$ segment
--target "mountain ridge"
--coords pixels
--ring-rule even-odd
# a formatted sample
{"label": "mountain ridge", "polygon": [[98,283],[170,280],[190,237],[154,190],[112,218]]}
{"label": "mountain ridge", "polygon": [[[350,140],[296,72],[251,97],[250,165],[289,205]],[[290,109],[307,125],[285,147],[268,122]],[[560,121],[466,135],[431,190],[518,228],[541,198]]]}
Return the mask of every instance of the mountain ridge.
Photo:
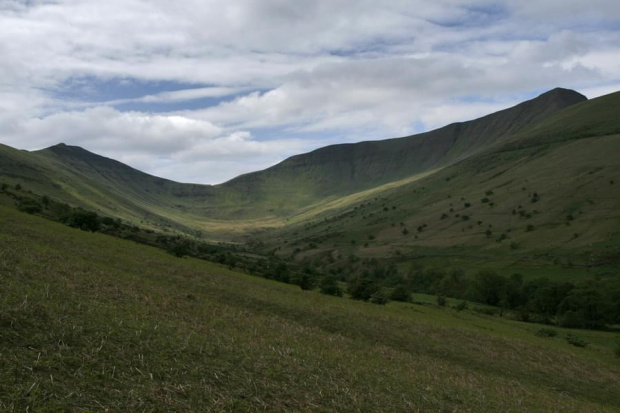
{"label": "mountain ridge", "polygon": [[98,155],[80,147],[58,144],[42,150],[17,154],[7,149],[0,151],[0,157],[16,163],[14,168],[6,168],[7,162],[0,163],[0,174],[15,180],[23,178],[33,184],[38,191],[68,202],[132,221],[156,222],[160,225],[172,225],[183,229],[194,228],[210,231],[214,225],[223,231],[224,223],[247,221],[238,229],[263,225],[283,225],[286,220],[353,194],[369,191],[434,171],[470,158],[481,151],[508,141],[515,135],[568,108],[588,101],[586,97],[572,90],[557,88],[514,106],[474,120],[450,124],[436,130],[410,136],[385,140],[333,145],[295,156],[264,170],[242,175],[219,185],[184,184],[150,175],[115,160]]}

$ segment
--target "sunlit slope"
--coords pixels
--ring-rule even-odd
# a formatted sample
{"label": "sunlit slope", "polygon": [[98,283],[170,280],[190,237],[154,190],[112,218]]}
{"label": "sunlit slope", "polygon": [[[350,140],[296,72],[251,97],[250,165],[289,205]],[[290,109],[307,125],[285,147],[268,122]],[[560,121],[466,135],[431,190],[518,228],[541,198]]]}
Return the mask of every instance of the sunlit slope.
{"label": "sunlit slope", "polygon": [[544,119],[557,111],[586,100],[584,96],[567,89],[555,89],[536,98],[513,107],[472,121],[457,123],[429,132],[403,138],[328,146],[306,154],[294,156],[267,170],[240,176],[222,186],[229,188],[239,188],[242,195],[238,200],[241,206],[254,207],[256,200],[277,200],[273,207],[280,209],[294,208],[290,212],[317,200],[337,195],[341,196],[368,189],[427,171],[439,168],[467,158],[489,146],[507,139],[521,129]]}
{"label": "sunlit slope", "polygon": [[617,336],[607,332],[571,331],[591,343],[587,349],[572,347],[564,340],[565,330],[556,338],[535,337],[536,326],[426,306],[396,303],[380,306],[303,291],[296,287],[236,273],[206,262],[175,258],[160,251],[106,236],[87,233],[0,207],[0,372],[0,410],[18,411],[85,410],[257,411],[512,411],[611,412],[620,409],[620,368],[612,354]]}
{"label": "sunlit slope", "polygon": [[[300,254],[298,258],[335,254],[345,260],[351,254],[407,260],[406,254],[413,256],[437,254],[423,249],[441,250],[446,255],[478,256],[483,263],[488,257],[484,254],[500,254],[507,264],[548,254],[550,263],[557,258],[560,264],[569,264],[567,254],[582,254],[575,264],[590,265],[591,254],[608,257],[607,261],[620,265],[620,139],[620,125],[620,92],[568,108],[528,131],[517,134],[507,144],[497,144],[475,156],[417,180],[403,181],[402,185],[370,193],[366,197],[353,199],[347,204],[341,203],[293,226],[273,233],[269,239],[285,253],[307,248],[310,242],[318,247]],[[397,251],[406,255],[398,259]]]}

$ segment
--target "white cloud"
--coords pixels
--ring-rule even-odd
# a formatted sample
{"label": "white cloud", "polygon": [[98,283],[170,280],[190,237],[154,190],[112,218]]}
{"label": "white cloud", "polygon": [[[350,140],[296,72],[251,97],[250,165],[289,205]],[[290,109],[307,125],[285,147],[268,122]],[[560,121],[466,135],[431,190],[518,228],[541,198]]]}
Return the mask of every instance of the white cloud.
{"label": "white cloud", "polygon": [[180,180],[207,183],[219,183],[239,174],[270,166],[288,156],[308,149],[314,142],[290,139],[261,142],[254,140],[248,131],[227,132],[209,122],[176,115],[157,115],[134,112],[121,112],[109,107],[97,107],[80,112],[65,112],[42,118],[28,119],[0,130],[8,145],[32,149],[40,149],[61,142],[81,146],[93,152],[119,160],[139,169],[158,175]]}
{"label": "white cloud", "polygon": [[[281,0],[185,0],[177,3],[164,0],[42,0],[38,1],[0,1],[0,142],[23,148],[41,147],[62,141],[80,145],[143,168],[183,180],[197,180],[203,170],[224,180],[249,167],[266,166],[296,151],[309,149],[337,139],[386,138],[481,115],[530,97],[533,93],[559,86],[576,88],[595,95],[613,89],[620,79],[620,3],[616,0],[539,0],[535,2],[482,0],[311,0],[300,2]],[[87,83],[92,79],[133,79],[144,83],[164,81],[207,86],[170,92],[146,91],[143,96],[96,99],[97,103],[57,97],[75,79],[83,79],[96,97],[98,86]],[[200,110],[158,114],[120,111],[96,105],[142,104],[181,103],[214,97],[224,102]],[[269,140],[255,138],[263,128],[270,128]],[[300,140],[310,133],[318,133],[324,139]],[[226,172],[213,172],[214,161]]]}

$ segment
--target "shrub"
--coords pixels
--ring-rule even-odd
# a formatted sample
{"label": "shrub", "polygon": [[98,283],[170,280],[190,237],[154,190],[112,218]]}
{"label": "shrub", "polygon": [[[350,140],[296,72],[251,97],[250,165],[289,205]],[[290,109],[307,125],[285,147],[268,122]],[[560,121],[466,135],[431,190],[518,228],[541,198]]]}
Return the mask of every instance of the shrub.
{"label": "shrub", "polygon": [[81,229],[81,230],[95,232],[100,229],[100,223],[98,215],[94,212],[84,210],[80,209],[76,209],[70,213],[68,217],[66,222],[69,226]]}
{"label": "shrub", "polygon": [[442,295],[438,295],[437,298],[437,305],[441,307],[445,307],[447,302],[446,297]]}
{"label": "shrub", "polygon": [[620,342],[618,342],[614,350],[614,355],[618,358],[620,358]]}
{"label": "shrub", "polygon": [[568,334],[566,337],[566,341],[570,344],[576,347],[584,348],[588,346],[588,343],[582,339],[577,336],[572,334]]}
{"label": "shrub", "polygon": [[528,224],[526,228],[526,232],[529,232],[534,231],[535,228],[534,225],[530,224]]}
{"label": "shrub", "polygon": [[16,184],[14,187],[14,188],[16,191],[20,191],[22,188],[23,187],[19,184]]}
{"label": "shrub", "polygon": [[304,271],[298,278],[296,284],[300,286],[301,289],[305,291],[312,290],[314,286],[314,280],[311,274],[305,273]]}
{"label": "shrub", "polygon": [[350,281],[348,288],[348,292],[352,298],[357,300],[368,301],[379,289],[377,285],[370,278],[364,277],[359,277]]}
{"label": "shrub", "polygon": [[403,285],[400,285],[393,290],[390,296],[390,299],[394,301],[406,302],[410,302],[411,300],[411,294],[407,287]]}
{"label": "shrub", "polygon": [[498,310],[496,308],[482,307],[475,307],[474,310],[475,311],[478,313],[490,316],[494,316],[498,314]]}
{"label": "shrub", "polygon": [[468,307],[468,306],[467,302],[463,300],[464,301],[459,302],[454,308],[455,308],[457,312],[460,312],[467,309]]}
{"label": "shrub", "polygon": [[381,290],[377,290],[370,298],[370,302],[374,304],[380,305],[384,305],[388,303],[389,300],[385,293]]}
{"label": "shrub", "polygon": [[322,279],[320,286],[320,293],[335,296],[342,297],[343,293],[342,289],[338,283],[338,280],[333,276],[327,276]]}
{"label": "shrub", "polygon": [[189,244],[185,242],[181,242],[181,243],[174,244],[168,251],[170,253],[175,256],[179,258],[181,258],[186,255],[188,255],[190,251]]}
{"label": "shrub", "polygon": [[43,208],[41,204],[35,200],[28,198],[24,198],[26,199],[22,199],[18,205],[18,210],[24,212],[31,214],[39,213],[41,212]]}
{"label": "shrub", "polygon": [[545,338],[556,337],[558,334],[556,330],[548,328],[542,328],[535,332],[536,336]]}

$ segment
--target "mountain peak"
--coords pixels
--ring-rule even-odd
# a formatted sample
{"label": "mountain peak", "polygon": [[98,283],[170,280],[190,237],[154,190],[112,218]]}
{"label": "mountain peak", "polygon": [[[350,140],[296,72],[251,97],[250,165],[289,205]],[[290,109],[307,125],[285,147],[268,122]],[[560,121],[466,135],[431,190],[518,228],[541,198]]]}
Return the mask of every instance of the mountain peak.
{"label": "mountain peak", "polygon": [[543,102],[546,104],[550,104],[556,102],[561,105],[569,106],[574,104],[589,100],[587,97],[574,90],[558,87],[556,87],[538,96],[537,98],[533,99],[534,101],[538,100]]}

